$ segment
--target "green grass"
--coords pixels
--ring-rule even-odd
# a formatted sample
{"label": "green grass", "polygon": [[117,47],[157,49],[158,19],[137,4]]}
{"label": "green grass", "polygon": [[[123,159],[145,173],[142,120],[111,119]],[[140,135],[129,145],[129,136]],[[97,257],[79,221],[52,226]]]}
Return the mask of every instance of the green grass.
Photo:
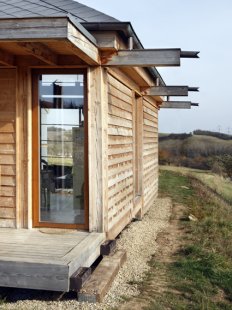
{"label": "green grass", "polygon": [[179,174],[173,171],[161,170],[160,179],[160,194],[164,196],[170,196],[175,203],[184,205],[186,214],[192,213],[198,218],[198,222],[184,221],[179,222],[180,227],[183,231],[183,236],[181,242],[182,246],[180,251],[174,255],[171,263],[163,262],[157,262],[155,256],[150,262],[152,269],[147,278],[147,282],[145,286],[149,287],[149,283],[156,274],[157,270],[161,268],[166,272],[168,281],[167,290],[163,293],[159,295],[150,293],[151,302],[149,306],[145,309],[149,310],[170,309],[178,310],[191,309],[196,310],[200,309],[205,310],[232,310],[232,207],[224,203],[214,195],[201,183],[191,178],[187,175]]}
{"label": "green grass", "polygon": [[161,166],[161,170],[165,170],[177,172],[183,175],[195,177],[196,178],[206,185],[211,189],[221,196],[223,199],[232,204],[232,183],[231,181],[220,176],[209,171],[187,168],[183,167],[167,166]]}

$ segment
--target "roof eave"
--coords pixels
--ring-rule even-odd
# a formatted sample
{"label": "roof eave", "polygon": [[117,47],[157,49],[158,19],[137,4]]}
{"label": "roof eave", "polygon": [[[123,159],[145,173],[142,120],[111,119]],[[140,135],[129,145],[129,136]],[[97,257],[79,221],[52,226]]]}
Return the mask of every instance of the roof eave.
{"label": "roof eave", "polygon": [[[116,31],[121,32],[124,34],[125,38],[133,37],[134,41],[134,47],[138,49],[144,49],[144,48],[141,42],[133,28],[132,24],[129,22],[106,22],[102,23],[98,22],[83,22],[81,23],[84,28],[89,31]],[[150,67],[152,68],[145,68],[153,79],[156,81],[156,79],[159,79],[159,84],[163,86],[165,86],[166,85],[163,79],[158,71],[155,67]]]}

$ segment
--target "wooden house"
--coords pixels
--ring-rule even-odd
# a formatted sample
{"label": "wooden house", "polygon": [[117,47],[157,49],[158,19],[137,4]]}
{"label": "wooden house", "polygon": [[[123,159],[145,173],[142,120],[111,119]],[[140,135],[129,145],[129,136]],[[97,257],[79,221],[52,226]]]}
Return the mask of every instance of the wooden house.
{"label": "wooden house", "polygon": [[101,243],[107,239],[114,239],[133,218],[142,218],[157,197],[158,183],[158,111],[164,100],[165,95],[178,95],[181,90],[186,94],[189,89],[184,86],[174,90],[167,87],[155,67],[162,66],[179,66],[181,57],[196,57],[197,53],[183,52],[179,49],[163,49],[145,50],[129,22],[122,22],[72,0],[2,0],[0,11],[0,286],[69,291],[69,278],[80,266],[89,267],[99,255]]}

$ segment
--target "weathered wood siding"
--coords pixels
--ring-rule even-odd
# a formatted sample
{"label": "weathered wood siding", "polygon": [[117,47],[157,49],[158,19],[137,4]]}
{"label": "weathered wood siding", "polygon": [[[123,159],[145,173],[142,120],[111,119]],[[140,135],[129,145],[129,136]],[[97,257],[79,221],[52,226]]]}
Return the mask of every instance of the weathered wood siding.
{"label": "weathered wood siding", "polygon": [[16,148],[16,134],[15,130],[16,114],[16,72],[12,69],[0,69],[0,227],[15,227],[16,209],[16,198],[15,200],[16,192],[16,156],[15,152]]}
{"label": "weathered wood siding", "polygon": [[151,206],[153,204],[158,192],[158,111],[154,103],[149,102],[144,99],[143,102],[143,177],[144,199],[144,206],[143,213],[145,213]]}
{"label": "weathered wood siding", "polygon": [[133,183],[134,179],[133,172],[133,106],[132,108],[134,94],[131,90],[116,79],[110,75],[108,77],[108,222],[108,231],[113,230],[113,236],[118,234],[130,220],[132,216],[133,202]]}

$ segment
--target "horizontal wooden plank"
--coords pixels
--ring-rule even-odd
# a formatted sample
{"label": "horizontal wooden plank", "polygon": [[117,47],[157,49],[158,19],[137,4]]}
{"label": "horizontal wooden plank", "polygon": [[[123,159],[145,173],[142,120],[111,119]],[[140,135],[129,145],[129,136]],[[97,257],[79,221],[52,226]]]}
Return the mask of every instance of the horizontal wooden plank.
{"label": "horizontal wooden plank", "polygon": [[49,290],[60,291],[64,292],[69,290],[69,285],[68,266],[62,266],[50,264],[44,264],[12,262],[0,261],[0,286],[9,287],[23,288],[36,289]]}
{"label": "horizontal wooden plank", "polygon": [[125,199],[125,201],[121,202],[117,207],[117,212],[111,214],[110,212],[109,214],[111,221],[109,227],[110,228],[115,225],[119,224],[122,218],[123,218],[126,216],[127,212],[132,212],[133,206],[133,194]]}
{"label": "horizontal wooden plank", "polygon": [[144,160],[146,160],[146,157],[149,156],[157,156],[158,150],[159,149],[155,148],[153,149],[149,150],[151,149],[145,150],[144,151],[143,155],[144,153]]}
{"label": "horizontal wooden plank", "polygon": [[4,197],[0,196],[0,208],[2,207],[15,208],[15,198],[13,197]]}
{"label": "horizontal wooden plank", "polygon": [[131,185],[126,187],[116,195],[113,197],[109,199],[108,204],[109,212],[108,216],[111,216],[112,211],[113,212],[112,217],[116,210],[119,210],[129,202],[127,201],[131,201],[133,198],[133,185]]}
{"label": "horizontal wooden plank", "polygon": [[[1,173],[0,175],[0,185],[3,186],[16,186],[16,178],[12,176],[1,176]],[[0,173],[1,171],[1,166],[0,168]]]}
{"label": "horizontal wooden plank", "polygon": [[147,98],[145,97],[143,97],[143,105],[148,108],[155,111],[158,111],[157,106],[157,105],[156,101],[152,100],[151,102],[151,100],[147,100]]}
{"label": "horizontal wooden plank", "polygon": [[144,195],[146,196],[151,195],[154,190],[158,185],[158,180],[157,176],[154,176],[147,181],[146,182],[144,189]]}
{"label": "horizontal wooden plank", "polygon": [[0,144],[0,157],[1,155],[1,154],[10,155],[11,155],[15,154],[16,150],[16,148],[15,144]]}
{"label": "horizontal wooden plank", "polygon": [[152,167],[157,167],[158,165],[158,158],[154,158],[153,160],[146,161],[143,165],[143,169],[146,171],[147,168]]}
{"label": "horizontal wooden plank", "polygon": [[181,49],[149,49],[137,50],[133,50],[120,50],[107,59],[104,59],[103,65],[110,67],[122,67],[126,66],[133,67],[156,67],[163,66],[161,67],[170,66],[180,66],[180,59]]}
{"label": "horizontal wooden plank", "polygon": [[144,132],[158,132],[158,127],[157,126],[153,127],[155,126],[145,125],[143,127]]}
{"label": "horizontal wooden plank", "polygon": [[123,101],[122,100],[115,97],[110,94],[109,93],[108,99],[108,103],[121,109],[124,111],[124,110],[130,113],[132,113],[132,105]]}
{"label": "horizontal wooden plank", "polygon": [[50,19],[46,18],[36,19],[23,19],[15,21],[15,19],[10,20],[4,20],[0,21],[0,41],[8,41],[13,40],[24,39],[29,41],[35,39],[45,39],[45,40],[54,38],[55,39],[63,39],[67,37],[67,18],[64,18],[60,18]]}
{"label": "horizontal wooden plank", "polygon": [[149,162],[149,161],[154,159],[155,158],[156,158],[158,162],[158,149],[156,149],[155,152],[151,152],[150,154],[144,155],[144,163]]}
{"label": "horizontal wooden plank", "polygon": [[126,213],[122,213],[120,217],[118,217],[116,224],[111,218],[111,221],[109,223],[109,230],[107,234],[107,239],[113,239],[117,237],[118,235],[126,226],[132,219],[131,209],[130,211],[129,209]]}
{"label": "horizontal wooden plank", "polygon": [[111,115],[119,117],[123,119],[133,120],[132,119],[132,113],[117,107],[113,105],[109,104],[108,107],[108,113]]}
{"label": "horizontal wooden plank", "polygon": [[11,165],[2,165],[1,168],[1,175],[4,176],[15,176],[16,174],[16,169],[15,165],[9,166]]}
{"label": "horizontal wooden plank", "polygon": [[17,162],[16,161],[15,155],[7,155],[1,154],[0,157],[0,165],[13,165]]}
{"label": "horizontal wooden plank", "polygon": [[0,134],[6,132],[15,132],[15,124],[12,122],[6,122],[0,121]]}
{"label": "horizontal wooden plank", "polygon": [[132,94],[126,94],[120,90],[116,87],[111,84],[109,84],[108,87],[108,93],[117,98],[129,104],[132,104]]}
{"label": "horizontal wooden plank", "polygon": [[157,166],[152,166],[152,167],[145,169],[144,168],[143,174],[144,178],[144,182],[149,178],[151,177],[155,179],[156,178],[156,174]]}
{"label": "horizontal wooden plank", "polygon": [[112,156],[108,159],[108,166],[109,166],[122,163],[125,162],[134,160],[133,159],[133,155],[131,151],[130,153],[126,153],[122,155]]}
{"label": "horizontal wooden plank", "polygon": [[3,197],[15,197],[16,193],[16,191],[15,187],[1,186],[0,191],[0,196]]}
{"label": "horizontal wooden plank", "polygon": [[143,138],[144,144],[149,143],[154,144],[152,143],[157,144],[158,140],[158,138],[156,137],[148,137],[144,136]]}
{"label": "horizontal wooden plank", "polygon": [[143,114],[144,119],[150,120],[151,121],[155,123],[156,124],[158,124],[157,119],[156,117],[145,112]]}
{"label": "horizontal wooden plank", "polygon": [[126,179],[132,176],[133,175],[133,171],[129,170],[125,172],[120,174],[113,178],[108,180],[108,187],[110,187],[116,184],[121,182],[121,181]]}
{"label": "horizontal wooden plank", "polygon": [[108,189],[108,195],[109,199],[114,196],[121,192],[124,188],[129,186],[133,185],[133,176],[131,176],[127,178],[116,184]]}
{"label": "horizontal wooden plank", "polygon": [[133,147],[132,142],[131,140],[131,144],[112,145],[109,145],[108,148],[108,155],[111,156],[119,154],[124,154],[133,152]]}
{"label": "horizontal wooden plank", "polygon": [[62,17],[58,18],[57,17],[51,18],[53,17],[48,18],[44,17],[46,18],[33,18],[35,19],[30,18],[18,19],[16,20],[15,18],[2,20],[0,22],[0,29],[4,30],[8,29],[13,30],[15,30],[15,28],[20,29],[27,29],[28,32],[30,28],[39,28],[37,29],[41,31],[41,30],[45,31],[46,29],[51,27],[53,28],[66,27],[67,25],[67,19]]}
{"label": "horizontal wooden plank", "polygon": [[117,136],[121,136],[132,137],[133,133],[132,129],[128,129],[123,127],[110,127],[112,126],[108,127],[108,134],[113,136],[113,135]]}
{"label": "horizontal wooden plank", "polygon": [[108,117],[108,124],[111,125],[123,127],[127,128],[132,129],[133,125],[132,127],[132,120],[122,119],[122,118],[110,115]]}
{"label": "horizontal wooden plank", "polygon": [[145,106],[144,105],[143,110],[144,112],[152,116],[157,119],[157,111],[155,109],[151,109]]}
{"label": "horizontal wooden plank", "polygon": [[157,127],[157,124],[155,120],[153,121],[149,120],[146,118],[143,119],[143,124],[146,125],[156,128],[154,127]]}
{"label": "horizontal wooden plank", "polygon": [[129,96],[130,97],[132,97],[132,93],[131,89],[130,89],[121,82],[114,77],[110,74],[108,74],[108,76],[109,84],[110,84],[116,88],[121,92]]}
{"label": "horizontal wooden plank", "polygon": [[151,150],[155,152],[158,150],[158,142],[156,143],[147,143],[145,144],[144,142],[144,147],[143,145],[144,150]]}
{"label": "horizontal wooden plank", "polygon": [[0,143],[7,143],[5,144],[15,143],[15,134],[1,133],[0,136]]}
{"label": "horizontal wooden plank", "polygon": [[132,137],[127,137],[117,136],[113,136],[109,135],[108,138],[108,144],[111,145],[115,145],[119,144],[121,145],[126,144],[124,145],[132,144],[133,142],[133,141]]}
{"label": "horizontal wooden plank", "polygon": [[158,139],[158,132],[156,131],[150,132],[152,131],[144,131],[143,133],[143,137],[146,138],[151,138]]}
{"label": "horizontal wooden plank", "polygon": [[[0,218],[3,219],[15,219],[16,214],[15,214],[16,212],[14,208],[4,208],[0,207]],[[0,249],[1,252],[2,248],[2,246]]]}
{"label": "horizontal wooden plank", "polygon": [[109,178],[120,174],[120,173],[128,171],[133,169],[133,165],[132,161],[127,161],[129,162],[119,164],[119,165],[110,166],[108,169],[108,176]]}

